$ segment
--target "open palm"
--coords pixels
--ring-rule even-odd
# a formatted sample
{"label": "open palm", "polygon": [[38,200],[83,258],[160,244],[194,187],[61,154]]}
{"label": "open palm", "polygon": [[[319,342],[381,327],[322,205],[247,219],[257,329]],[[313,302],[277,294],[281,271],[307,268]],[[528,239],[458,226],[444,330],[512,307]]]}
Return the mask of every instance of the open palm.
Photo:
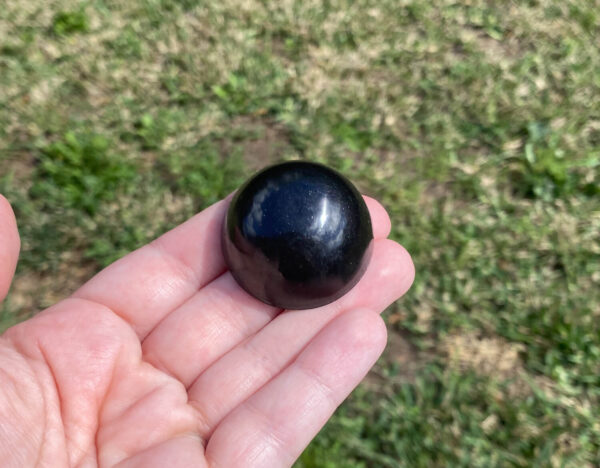
{"label": "open palm", "polygon": [[[402,247],[386,238],[390,228],[389,218],[379,203],[367,198],[376,237],[372,260],[364,277],[350,293],[333,303],[313,310],[282,311],[253,299],[238,286],[226,268],[220,249],[221,226],[228,202],[222,200],[146,246],[126,256],[98,274],[67,299],[12,328],[0,337],[0,467],[115,467],[289,467],[338,406],[364,376],[385,347],[386,331],[378,313],[409,289],[415,272],[409,256]],[[13,214],[6,200],[0,196],[0,301],[8,291],[20,245]]]}

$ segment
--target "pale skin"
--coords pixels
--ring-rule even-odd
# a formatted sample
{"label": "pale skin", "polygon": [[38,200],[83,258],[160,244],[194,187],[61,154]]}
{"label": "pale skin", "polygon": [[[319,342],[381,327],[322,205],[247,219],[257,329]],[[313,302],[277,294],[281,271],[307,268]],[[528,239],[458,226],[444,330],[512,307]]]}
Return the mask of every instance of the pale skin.
{"label": "pale skin", "polygon": [[[289,467],[378,358],[386,344],[386,329],[379,313],[408,290],[415,275],[410,255],[398,244],[388,239],[390,220],[380,203],[366,197],[374,228],[375,248],[366,274],[352,291],[334,303],[313,310],[283,311],[263,304],[242,291],[227,271],[220,250],[220,227],[229,201],[218,202],[175,229],[106,268],[69,297],[0,335],[0,466],[5,468],[42,467],[155,467],[270,468]],[[0,301],[7,295],[19,254],[19,238],[15,219],[8,201],[0,195]]]}

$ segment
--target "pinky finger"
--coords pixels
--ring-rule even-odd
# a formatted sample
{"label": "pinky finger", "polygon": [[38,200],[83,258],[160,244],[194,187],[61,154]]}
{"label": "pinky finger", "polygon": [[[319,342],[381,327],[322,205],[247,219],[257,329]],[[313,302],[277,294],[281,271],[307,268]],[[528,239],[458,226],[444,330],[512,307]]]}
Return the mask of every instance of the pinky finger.
{"label": "pinky finger", "polygon": [[339,405],[362,379],[380,355],[386,343],[386,332],[385,325],[379,315],[369,310],[358,310],[345,313],[328,324],[311,342],[293,363],[278,376],[242,404],[219,424],[208,443],[206,455],[211,464],[218,467],[279,468],[291,466]]}

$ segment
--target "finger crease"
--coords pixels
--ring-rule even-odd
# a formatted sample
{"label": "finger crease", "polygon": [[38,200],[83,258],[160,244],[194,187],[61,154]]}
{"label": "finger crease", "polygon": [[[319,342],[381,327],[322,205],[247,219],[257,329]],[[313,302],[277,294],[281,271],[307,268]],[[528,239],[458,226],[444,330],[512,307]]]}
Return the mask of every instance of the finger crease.
{"label": "finger crease", "polygon": [[167,261],[171,266],[173,270],[184,282],[195,285],[196,288],[200,286],[201,282],[198,274],[192,266],[172,253],[164,246],[164,242],[162,236],[150,243],[149,247],[157,251],[163,258],[167,259]]}

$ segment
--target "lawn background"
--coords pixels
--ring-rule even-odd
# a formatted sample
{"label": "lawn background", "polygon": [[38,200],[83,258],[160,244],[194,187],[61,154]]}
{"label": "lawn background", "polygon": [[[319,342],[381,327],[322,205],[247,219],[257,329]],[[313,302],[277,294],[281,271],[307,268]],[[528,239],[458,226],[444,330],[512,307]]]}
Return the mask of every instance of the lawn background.
{"label": "lawn background", "polygon": [[367,0],[241,1],[163,0],[25,0],[3,2],[0,11],[0,191],[14,204],[22,238],[21,260],[11,294],[0,308],[0,330],[65,296],[98,270],[227,194],[256,169],[277,160],[299,158],[324,162],[339,169],[387,207],[393,222],[392,236],[412,252],[418,275],[411,291],[385,313],[391,336],[385,356],[300,458],[297,468],[389,467],[600,467],[600,4],[599,0],[455,1]]}

